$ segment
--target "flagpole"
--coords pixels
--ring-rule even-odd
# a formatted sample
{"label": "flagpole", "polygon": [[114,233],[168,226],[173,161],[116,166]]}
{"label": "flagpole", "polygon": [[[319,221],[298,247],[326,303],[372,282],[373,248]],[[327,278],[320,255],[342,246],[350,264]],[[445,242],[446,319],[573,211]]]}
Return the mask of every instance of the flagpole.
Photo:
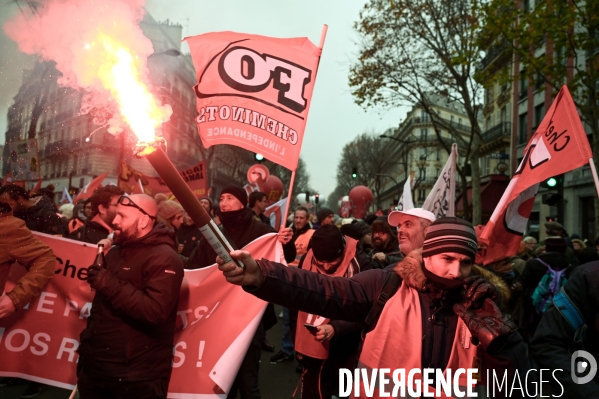
{"label": "flagpole", "polygon": [[[281,228],[285,228],[287,220],[287,215],[289,211],[292,199],[293,187],[295,179],[295,174],[296,174],[295,170],[292,170],[290,184],[287,197],[288,199],[287,203],[285,207],[285,212],[282,216],[282,224]],[[321,36],[319,44],[319,48],[320,52],[319,57],[319,63],[321,56],[323,47],[328,29],[328,25],[324,24],[321,32]]]}
{"label": "flagpole", "polygon": [[69,399],[74,399],[75,396],[77,392],[77,384],[76,384],[69,397]]}
{"label": "flagpole", "polygon": [[595,167],[593,158],[590,158],[589,160],[589,164],[593,177],[594,181],[598,196],[599,196],[599,179],[596,168]]}
{"label": "flagpole", "polygon": [[286,227],[286,224],[289,210],[292,199],[291,196],[293,191],[293,187],[295,179],[295,173],[296,175],[295,169],[293,172],[292,170],[290,184],[287,197],[287,201],[284,214],[282,216],[282,222],[281,229]]}
{"label": "flagpole", "polygon": [[319,49],[322,51],[328,28],[328,25],[324,23],[323,28],[321,33],[321,37],[319,45]]}

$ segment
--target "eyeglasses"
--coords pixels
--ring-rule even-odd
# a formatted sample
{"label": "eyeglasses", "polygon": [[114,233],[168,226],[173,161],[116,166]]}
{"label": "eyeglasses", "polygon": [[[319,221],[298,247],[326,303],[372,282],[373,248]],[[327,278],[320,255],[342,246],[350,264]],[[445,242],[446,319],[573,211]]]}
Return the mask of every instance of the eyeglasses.
{"label": "eyeglasses", "polygon": [[118,201],[118,204],[125,206],[133,207],[137,209],[145,215],[149,217],[151,219],[156,220],[156,217],[149,214],[139,206],[132,201],[129,196],[121,196]]}

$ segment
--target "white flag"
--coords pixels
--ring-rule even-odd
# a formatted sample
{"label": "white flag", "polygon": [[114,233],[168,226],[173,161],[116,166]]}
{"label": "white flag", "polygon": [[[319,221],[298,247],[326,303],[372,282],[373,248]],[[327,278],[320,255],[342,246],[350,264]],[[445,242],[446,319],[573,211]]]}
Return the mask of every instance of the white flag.
{"label": "white flag", "polygon": [[412,189],[414,182],[414,172],[411,172],[409,176],[404,185],[403,193],[399,201],[397,206],[397,210],[402,211],[406,211],[414,208],[414,205],[412,197]]}
{"label": "white flag", "polygon": [[67,203],[72,204],[73,202],[71,195],[68,192],[68,191],[66,187],[63,187],[62,197],[61,200],[61,204],[65,204]]}
{"label": "white flag", "polygon": [[287,215],[283,216],[283,212],[285,212],[288,197],[280,200],[272,205],[266,208],[264,215],[270,218],[270,224],[277,232],[281,227],[283,220],[284,222]]}
{"label": "white flag", "polygon": [[457,144],[453,143],[451,152],[445,165],[436,183],[423,204],[423,209],[431,211],[438,218],[446,216],[455,216],[455,188],[456,184],[455,180],[456,166],[458,154]]}

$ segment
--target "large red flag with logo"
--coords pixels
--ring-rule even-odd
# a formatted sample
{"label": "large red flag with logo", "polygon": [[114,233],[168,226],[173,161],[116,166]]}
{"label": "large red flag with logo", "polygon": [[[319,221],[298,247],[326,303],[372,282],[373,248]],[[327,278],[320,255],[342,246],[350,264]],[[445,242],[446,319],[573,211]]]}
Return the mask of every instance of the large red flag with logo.
{"label": "large red flag with logo", "polygon": [[485,264],[516,254],[519,243],[525,231],[537,191],[539,183],[553,176],[565,173],[587,164],[592,157],[590,146],[572,98],[566,86],[563,86],[525,150],[523,158],[510,183],[481,235],[480,240],[489,245],[485,259]]}
{"label": "large red flag with logo", "polygon": [[197,98],[198,117],[196,121],[201,139],[206,147],[218,144],[231,144],[262,154],[270,160],[292,170],[296,171],[321,50],[306,38],[281,39],[249,34],[230,32],[215,32],[186,38],[190,48],[198,82],[194,88]]}
{"label": "large red flag with logo", "polygon": [[81,199],[85,199],[90,198],[93,193],[97,188],[102,187],[102,182],[108,175],[108,173],[105,173],[95,178],[82,189],[77,196],[73,200],[74,205]]}

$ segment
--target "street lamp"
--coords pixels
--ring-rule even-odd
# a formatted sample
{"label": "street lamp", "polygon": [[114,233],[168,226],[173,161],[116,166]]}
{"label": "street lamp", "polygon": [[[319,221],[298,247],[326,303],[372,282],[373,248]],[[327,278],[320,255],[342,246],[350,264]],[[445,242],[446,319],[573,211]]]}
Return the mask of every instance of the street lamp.
{"label": "street lamp", "polygon": [[401,199],[402,193],[400,190],[400,185],[396,180],[396,179],[391,176],[386,174],[377,173],[374,175],[379,176],[386,177],[390,179],[395,183],[398,190],[398,202],[400,197]]}
{"label": "street lamp", "polygon": [[72,179],[76,172],[77,171],[73,170],[69,173],[68,187],[67,192],[71,193],[72,187]]}
{"label": "street lamp", "polygon": [[419,177],[416,183],[416,186],[425,179],[425,173],[422,172],[425,171],[427,159],[426,155],[421,155],[417,161],[416,160],[416,164],[419,170]]}
{"label": "street lamp", "polygon": [[403,161],[398,164],[403,165],[405,174],[407,179],[408,174],[407,169],[408,171],[408,160],[409,150],[407,147],[404,151],[403,148],[411,144],[415,143],[419,141],[411,132],[409,135],[409,140],[402,140],[397,138],[393,136],[390,136],[383,134],[378,137],[394,140],[404,145],[398,150],[400,154],[403,154]]}

